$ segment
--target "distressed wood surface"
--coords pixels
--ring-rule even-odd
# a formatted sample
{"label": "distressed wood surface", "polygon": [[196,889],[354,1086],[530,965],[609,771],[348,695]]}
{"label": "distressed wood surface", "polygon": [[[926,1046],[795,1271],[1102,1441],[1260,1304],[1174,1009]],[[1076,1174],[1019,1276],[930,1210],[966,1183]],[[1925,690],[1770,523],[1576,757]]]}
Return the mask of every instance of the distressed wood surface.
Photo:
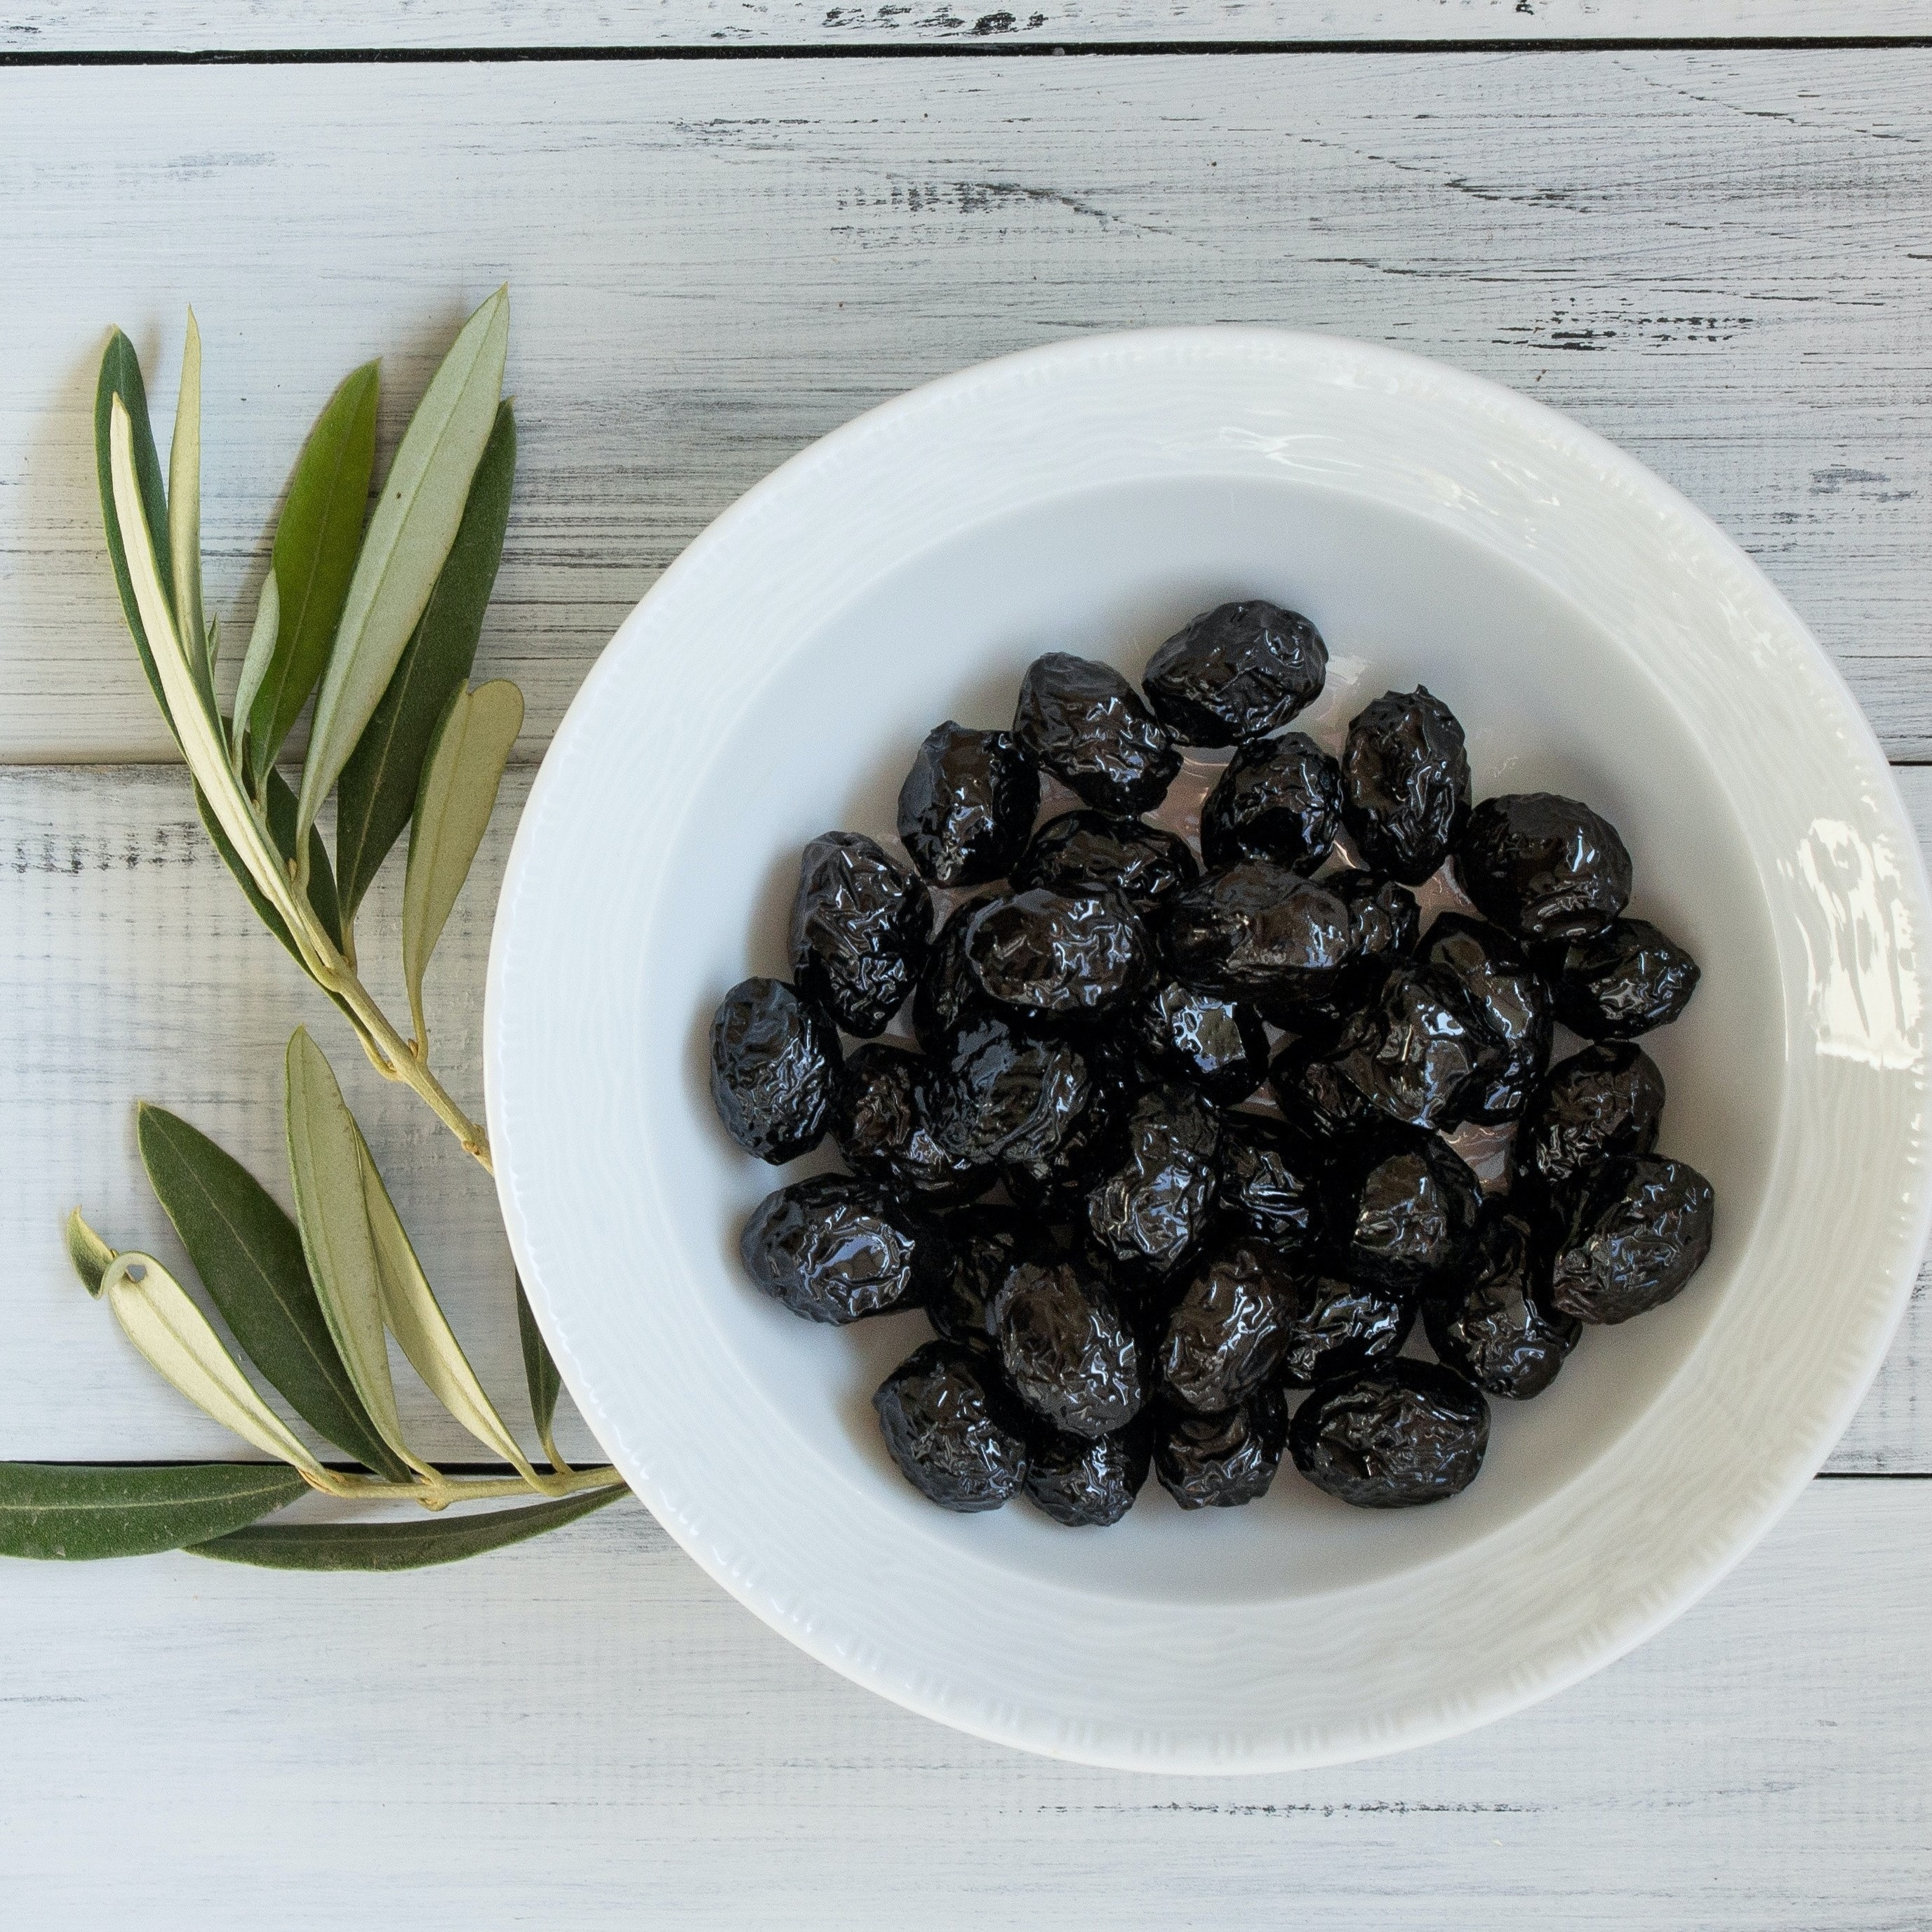
{"label": "distressed wood surface", "polygon": [[151,758],[167,742],[127,646],[102,551],[88,409],[104,326],[128,327],[170,412],[183,310],[194,302],[206,344],[204,530],[212,606],[245,637],[268,523],[308,422],[344,370],[385,351],[389,436],[467,306],[507,275],[524,457],[505,567],[478,669],[523,684],[532,756],[618,620],[700,527],[785,456],[867,406],[967,362],[1087,330],[1215,318],[1335,328],[1446,358],[1546,398],[1623,444],[1702,505],[1752,550],[1837,657],[1895,758],[1932,758],[1932,589],[1924,535],[1932,460],[1924,317],[1932,299],[1932,52],[1585,53],[942,62],[818,61],[0,70],[0,230],[8,238],[0,434],[0,758]]}

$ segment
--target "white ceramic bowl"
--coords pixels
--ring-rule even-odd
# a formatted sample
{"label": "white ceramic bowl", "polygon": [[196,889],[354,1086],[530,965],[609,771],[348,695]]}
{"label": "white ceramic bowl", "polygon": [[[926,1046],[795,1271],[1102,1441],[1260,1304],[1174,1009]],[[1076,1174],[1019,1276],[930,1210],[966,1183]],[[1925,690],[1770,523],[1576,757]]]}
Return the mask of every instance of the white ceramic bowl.
{"label": "white ceramic bowl", "polygon": [[[1696,511],[1628,457],[1547,410],[1480,380],[1407,356],[1321,335],[1219,327],[1083,339],[968,370],[876,410],[786,464],[695,542],[624,623],[570,710],[527,805],[500,902],[488,992],[488,1109],[505,1216],[525,1283],[574,1396],[614,1461],[670,1532],[730,1592],[814,1656],[904,1705],[996,1741],[1106,1765],[1226,1772],[1312,1765],[1416,1744],[1495,1718],[1581,1677],[1656,1630],[1732,1564],[1792,1498],[1852,1418],[1907,1298],[1928,1222],[1920,857],[1874,736],[1819,646],[1748,559]],[[1309,613],[1330,643],[1329,686],[1308,722],[1331,739],[1367,696],[1426,680],[1467,726],[1478,793],[1546,788],[1586,797],[1621,826],[1636,863],[1634,905],[1690,945],[1705,976],[1686,1018],[1646,1041],[1670,1082],[1663,1147],[1715,1183],[1718,1232],[1709,1262],[1679,1300],[1624,1328],[1591,1331],[1547,1394],[1497,1410],[1486,1468],[1462,1498],[1420,1511],[1356,1512],[1285,1472],[1260,1504],[1184,1515],[1154,1484],[1115,1529],[1069,1532],[1023,1506],[957,1518],[916,1496],[885,1457],[868,1398],[925,1329],[916,1314],[833,1330],[801,1323],[742,1280],[734,1246],[746,1212],[780,1177],[739,1154],[714,1121],[706,1090],[706,1029],[721,992],[749,971],[784,972],[782,924],[802,842],[830,826],[890,833],[896,789],[922,734],[940,718],[1004,723],[1025,664],[1050,647],[1106,657],[1130,674],[1190,614],[1246,594]]]}

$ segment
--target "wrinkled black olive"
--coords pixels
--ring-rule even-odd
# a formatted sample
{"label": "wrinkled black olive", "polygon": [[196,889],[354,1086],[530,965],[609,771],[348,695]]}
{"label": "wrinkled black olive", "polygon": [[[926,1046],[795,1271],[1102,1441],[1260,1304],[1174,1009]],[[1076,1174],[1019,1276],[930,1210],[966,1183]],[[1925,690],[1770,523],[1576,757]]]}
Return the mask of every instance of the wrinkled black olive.
{"label": "wrinkled black olive", "polygon": [[1492,1125],[1518,1118],[1547,1066],[1553,1033],[1550,992],[1510,936],[1498,927],[1460,914],[1446,912],[1436,918],[1421,945],[1420,959],[1460,986],[1487,1038],[1478,1057],[1476,1077],[1461,1108],[1462,1118]]}
{"label": "wrinkled black olive", "polygon": [[1330,1232],[1348,1277],[1413,1293],[1424,1289],[1460,1263],[1475,1223],[1481,1200],[1479,1184],[1468,1166],[1444,1142],[1432,1134],[1390,1130],[1347,1151],[1338,1174]]}
{"label": "wrinkled black olive", "polygon": [[1199,878],[1199,867],[1184,840],[1163,828],[1097,811],[1081,810],[1060,814],[1040,826],[1013,867],[1010,882],[1016,891],[1040,888],[1066,894],[1083,886],[1106,888],[1144,916],[1150,916]]}
{"label": "wrinkled black olive", "polygon": [[988,1311],[1009,1384],[1027,1407],[1066,1432],[1087,1437],[1102,1436],[1120,1428],[1140,1410],[1144,1396],[1144,1369],[1134,1332],[1109,1289],[1070,1258],[1017,1261],[992,1300]]}
{"label": "wrinkled black olive", "polygon": [[1151,1442],[1149,1430],[1138,1423],[1108,1436],[1092,1439],[1056,1431],[1032,1445],[1024,1491],[1029,1500],[1052,1520],[1068,1527],[1108,1526],[1120,1520],[1131,1508],[1146,1479],[1150,1465]]}
{"label": "wrinkled black olive", "polygon": [[1631,859],[1615,827],[1585,803],[1553,794],[1506,794],[1484,800],[1472,814],[1456,850],[1456,875],[1463,889],[1486,917],[1526,939],[1535,941],[1572,939],[1600,931],[1622,914],[1630,894]]}
{"label": "wrinkled black olive", "polygon": [[1007,732],[972,730],[949,720],[928,734],[898,794],[897,818],[898,833],[922,877],[946,888],[969,886],[1004,878],[1026,843],[1038,807],[1040,784],[1037,770],[1027,751]]}
{"label": "wrinkled black olive", "polygon": [[930,945],[914,991],[912,1018],[915,1030],[924,1045],[931,1048],[958,1027],[968,1013],[987,1004],[964,956],[965,929],[984,901],[970,901],[955,907]]}
{"label": "wrinkled black olive", "polygon": [[1642,1048],[1630,1041],[1594,1043],[1554,1066],[1531,1096],[1518,1128],[1514,1148],[1518,1170],[1550,1184],[1567,1182],[1586,1173],[1607,1156],[1648,1153],[1656,1142],[1666,1096],[1662,1073]]}
{"label": "wrinkled black olive", "polygon": [[1601,932],[1551,947],[1544,962],[1554,987],[1556,1017],[1586,1039],[1631,1038],[1678,1019],[1687,1006],[1700,978],[1700,969],[1688,952],[1648,921],[1619,918]]}
{"label": "wrinkled black olive", "polygon": [[748,1153],[776,1166],[796,1158],[818,1145],[826,1129],[842,1060],[836,1031],[830,1019],[782,981],[755,976],[732,987],[718,1005],[710,1028],[710,1092],[719,1118],[734,1140]]}
{"label": "wrinkled black olive", "polygon": [[1022,1150],[1001,1157],[999,1172],[1012,1201],[1046,1220],[1084,1222],[1084,1196],[1112,1159],[1115,1131],[1142,1084],[1130,1063],[1107,1038],[1083,1038],[1079,1044],[1088,1072],[1087,1100],[1050,1147],[1040,1152]]}
{"label": "wrinkled black olive", "polygon": [[1348,1015],[1372,998],[1388,970],[1414,951],[1420,928],[1420,909],[1412,891],[1399,881],[1357,869],[1330,872],[1317,882],[1341,902],[1349,915],[1350,938],[1347,955],[1334,981],[1319,997],[1292,1004],[1276,999],[1266,1017],[1294,1032],[1333,1034]]}
{"label": "wrinkled black olive", "polygon": [[942,1339],[925,1344],[887,1376],[872,1398],[887,1448],[908,1481],[930,1500],[952,1511],[973,1514],[998,1508],[1023,1487],[1029,1466],[1028,1448],[1013,1406],[998,1387],[986,1355]]}
{"label": "wrinkled black olive", "polygon": [[1088,1054],[1066,1038],[1039,1034],[990,1014],[974,1013],[938,1043],[926,1095],[927,1120],[939,1145],[951,1156],[978,1165],[1000,1159],[1043,1160],[1058,1150],[1079,1120],[1093,1096],[1094,1073]]}
{"label": "wrinkled black olive", "polygon": [[1550,1297],[1556,1306],[1589,1323],[1618,1324],[1668,1301],[1679,1293],[1708,1255],[1712,1237],[1714,1195],[1708,1180],[1686,1162],[1653,1156],[1627,1156],[1606,1161],[1576,1192],[1552,1264]]}
{"label": "wrinkled black olive", "polygon": [[1288,1433],[1287,1410],[1277,1390],[1263,1388],[1243,1405],[1222,1414],[1204,1416],[1178,1412],[1166,1412],[1157,1418],[1153,1462],[1160,1481],[1183,1508],[1240,1506],[1264,1496],[1278,1468]]}
{"label": "wrinkled black olive", "polygon": [[1168,981],[1156,987],[1131,1008],[1126,1024],[1146,1066],[1160,1076],[1185,1082],[1217,1105],[1232,1106],[1253,1093],[1267,1076],[1268,1039],[1261,1015],[1251,1006]]}
{"label": "wrinkled black olive", "polygon": [[1489,1040],[1455,980],[1426,966],[1404,964],[1389,970],[1371,1004],[1346,1020],[1324,1057],[1381,1115],[1404,1125],[1436,1130],[1460,1120]]}
{"label": "wrinkled black olive", "polygon": [[1298,731],[1244,746],[1238,750],[1204,804],[1199,829],[1203,858],[1210,867],[1220,867],[1246,859],[1268,860],[1298,872],[1312,873],[1326,860],[1341,826],[1342,781],[1337,762]]}
{"label": "wrinkled black olive", "polygon": [[827,1008],[846,1032],[862,1037],[878,1034],[911,991],[928,943],[932,908],[923,884],[889,857],[874,841],[860,835],[833,831],[814,840],[804,850],[790,928],[790,952],[794,979],[801,993]]}
{"label": "wrinkled black olive", "polygon": [[1274,1055],[1269,1072],[1270,1087],[1286,1119],[1306,1136],[1336,1142],[1369,1128],[1378,1118],[1359,1089],[1342,1074],[1327,1052],[1330,1042],[1318,1036],[1309,1036],[1285,1042]]}
{"label": "wrinkled black olive", "polygon": [[1316,1486],[1353,1506],[1375,1508],[1407,1507],[1442,1501],[1466,1489],[1480,1470],[1490,1432],[1489,1406],[1480,1391],[1444,1367],[1408,1358],[1395,1358],[1370,1370],[1318,1387],[1297,1411],[1291,1430],[1291,1446],[1296,1465]]}
{"label": "wrinkled black olive", "polygon": [[1198,616],[1160,646],[1148,664],[1143,680],[1150,701],[1162,720],[1182,743],[1219,747],[1263,738],[1291,720],[1322,693],[1328,657],[1322,635],[1306,617],[1264,600],[1228,602]]}
{"label": "wrinkled black olive", "polygon": [[1186,983],[1227,998],[1251,1000],[1267,1016],[1272,1004],[1316,999],[1328,991],[1348,956],[1352,932],[1347,906],[1330,891],[1270,862],[1250,860],[1211,873],[1173,902],[1167,914],[1164,943],[1175,975]]}
{"label": "wrinkled black olive", "polygon": [[1055,1250],[1048,1232],[1032,1216],[998,1203],[982,1203],[968,1207],[949,1217],[944,1226],[948,1250],[944,1270],[928,1288],[925,1306],[934,1329],[949,1340],[989,1345],[994,1341],[988,1306],[1012,1268],[1020,1260],[1050,1261]]}
{"label": "wrinkled black olive", "polygon": [[991,1167],[953,1156],[939,1144],[927,1124],[925,1085],[928,1069],[922,1057],[880,1041],[861,1045],[850,1054],[838,1082],[830,1131],[839,1154],[854,1172],[882,1182],[901,1195],[937,1207],[971,1201],[991,1188],[995,1178]]}
{"label": "wrinkled black olive", "polygon": [[1216,1198],[1218,1131],[1216,1118],[1198,1095],[1175,1083],[1160,1083],[1136,1096],[1113,1136],[1112,1160],[1087,1196],[1087,1222],[1094,1238],[1106,1252],[1124,1262],[1144,1262],[1162,1270],[1175,1267],[1205,1232]]}
{"label": "wrinkled black olive", "polygon": [[1193,1267],[1168,1315],[1154,1360],[1162,1393],[1172,1403],[1198,1413],[1218,1414],[1236,1406],[1272,1378],[1284,1354],[1298,1304],[1296,1283],[1282,1256],[1272,1246],[1250,1234],[1234,1234],[1215,1241]]}
{"label": "wrinkled black olive", "polygon": [[1344,823],[1366,866],[1410,885],[1419,884],[1436,872],[1458,842],[1470,811],[1471,782],[1463,731],[1451,710],[1420,685],[1411,693],[1390,692],[1376,699],[1352,721],[1342,761]]}
{"label": "wrinkled black olive", "polygon": [[753,1283],[802,1316],[829,1324],[843,1324],[923,1298],[945,1271],[947,1258],[946,1238],[936,1225],[909,1212],[876,1181],[844,1175],[822,1174],[775,1191],[756,1208],[742,1231],[739,1248],[743,1264]]}
{"label": "wrinkled black olive", "polygon": [[1012,733],[1034,758],[1094,808],[1119,814],[1138,814],[1159,804],[1181,765],[1181,755],[1169,735],[1129,682],[1111,667],[1060,652],[1036,658],[1024,674],[1017,705]]}
{"label": "wrinkled black olive", "polygon": [[1154,967],[1154,944],[1136,915],[1105,892],[1066,897],[1041,889],[991,899],[977,908],[966,926],[963,945],[968,964],[982,991],[993,1004],[1028,1018],[1048,1022],[1090,1018],[1128,1004],[1147,984]]}
{"label": "wrinkled black olive", "polygon": [[1281,1365],[1283,1380],[1292,1386],[1306,1387],[1355,1372],[1399,1353],[1413,1324],[1416,1306],[1412,1298],[1396,1290],[1316,1274],[1299,1283],[1299,1309]]}
{"label": "wrinkled black olive", "polygon": [[1581,1335],[1581,1324],[1550,1301],[1549,1255],[1537,1216],[1500,1202],[1486,1203],[1463,1268],[1428,1298],[1422,1311],[1430,1344],[1442,1361],[1490,1395],[1524,1400],[1548,1387]]}
{"label": "wrinkled black olive", "polygon": [[1220,1120],[1217,1162],[1217,1206],[1222,1221],[1274,1242],[1292,1253],[1315,1246],[1322,1235],[1322,1203],[1327,1183],[1325,1162],[1314,1139],[1284,1121],[1265,1115],[1236,1112],[1224,1114]]}

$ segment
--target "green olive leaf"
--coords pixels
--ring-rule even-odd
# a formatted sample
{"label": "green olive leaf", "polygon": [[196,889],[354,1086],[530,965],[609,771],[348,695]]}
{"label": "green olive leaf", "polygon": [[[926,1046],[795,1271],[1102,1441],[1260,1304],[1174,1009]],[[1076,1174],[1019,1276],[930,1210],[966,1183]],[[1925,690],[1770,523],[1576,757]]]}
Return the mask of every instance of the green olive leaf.
{"label": "green olive leaf", "polygon": [[[112,478],[112,430],[113,404],[120,402],[130,423],[134,467],[142,513],[150,532],[167,527],[166,498],[138,357],[126,334],[116,328],[111,334],[104,354],[97,386],[94,421],[98,475],[107,546],[125,617],[143,667],[164,718],[174,728],[170,707],[132,584]],[[166,561],[160,560],[162,587],[170,608],[174,600],[171,572]]]}
{"label": "green olive leaf", "polygon": [[454,1562],[512,1545],[579,1520],[630,1493],[620,1484],[554,1501],[427,1521],[370,1524],[286,1524],[242,1529],[191,1546],[192,1555],[269,1568],[330,1571],[394,1571]]}
{"label": "green olive leaf", "polygon": [[227,1534],[294,1501],[308,1488],[300,1475],[278,1462],[151,1466],[118,1466],[0,1462],[0,1556],[50,1560],[86,1560],[152,1554]]}
{"label": "green olive leaf", "polygon": [[402,917],[403,970],[419,1051],[427,1050],[428,1035],[422,1004],[422,980],[426,968],[468,874],[494,810],[506,764],[521,726],[524,706],[520,690],[508,680],[495,680],[472,692],[460,688],[452,695],[430,746],[412,822]]}
{"label": "green olive leaf", "polygon": [[515,1295],[518,1323],[532,1414],[543,1448],[554,1469],[563,1473],[570,1467],[558,1453],[554,1435],[554,1418],[561,1386],[561,1376],[533,1313],[519,1275],[515,1277]]}
{"label": "green olive leaf", "polygon": [[[340,950],[343,944],[343,930],[337,886],[328,858],[326,843],[319,830],[312,826],[309,832],[308,902],[331,942]],[[280,772],[272,767],[267,775],[264,790],[268,829],[278,853],[286,860],[292,860],[296,852],[296,796]]]}
{"label": "green olive leaf", "polygon": [[386,1447],[364,1408],[335,1347],[306,1265],[299,1232],[288,1216],[250,1173],[208,1138],[166,1109],[143,1102],[137,1108],[137,1138],[149,1181],[206,1288],[236,1341],[264,1376],[317,1432],[392,1482],[409,1480],[410,1472]]}
{"label": "green olive leaf", "polygon": [[508,341],[508,299],[506,286],[499,290],[467,321],[428,386],[398,450],[362,544],[317,699],[298,796],[298,826],[306,833],[367,725],[426,606],[455,538],[477,465],[489,437],[500,400]]}
{"label": "green olive leaf", "polygon": [[201,384],[201,351],[198,326],[191,308],[188,312],[180,387],[170,454],[167,526],[172,572],[172,602],[177,628],[190,653],[190,667],[204,702],[211,711],[216,709],[206,621],[203,614],[200,520]]}
{"label": "green olive leaf", "polygon": [[106,1272],[116,1258],[116,1253],[86,1222],[78,1207],[71,1210],[65,1225],[65,1240],[70,1258],[89,1295],[99,1296]]}
{"label": "green olive leaf", "polygon": [[272,568],[265,578],[259,598],[254,622],[238,676],[230,732],[232,764],[238,778],[245,784],[250,783],[252,761],[248,756],[246,740],[247,722],[275,652],[280,626],[280,598],[275,573]]}
{"label": "green olive leaf", "polygon": [[466,684],[473,664],[484,618],[500,564],[511,501],[518,445],[512,406],[506,398],[499,406],[494,427],[476,470],[456,537],[421,619],[375,711],[341,772],[338,789],[336,842],[338,884],[345,917],[352,920],[364,893],[412,815],[429,746],[452,694]]}

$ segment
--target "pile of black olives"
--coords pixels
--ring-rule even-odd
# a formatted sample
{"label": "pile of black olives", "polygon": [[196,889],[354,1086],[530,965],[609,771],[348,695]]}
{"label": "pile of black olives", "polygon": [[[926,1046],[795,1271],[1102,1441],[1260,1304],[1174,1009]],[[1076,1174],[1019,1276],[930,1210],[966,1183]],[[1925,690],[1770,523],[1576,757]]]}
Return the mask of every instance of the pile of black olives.
{"label": "pile of black olives", "polygon": [[[1636,1037],[1682,1012],[1700,975],[1688,952],[1627,909],[1632,863],[1616,828],[1582,802],[1540,792],[1474,800],[1461,724],[1428,689],[1384,693],[1354,717],[1339,758],[1288,726],[1324,688],[1327,649],[1306,617],[1256,599],[1204,614],[1154,654],[1140,692],[1108,666],[1055,652],[1026,672],[1010,731],[941,724],[922,742],[898,797],[900,857],[863,835],[830,831],[806,848],[790,930],[790,980],[748,979],[724,995],[711,1028],[712,1090],[724,1125],[746,1152],[782,1164],[830,1140],[847,1167],[779,1188],[750,1217],[740,1246],[750,1279],[797,1314],[827,1324],[918,1306],[936,1333],[888,1376],[874,1399],[886,1445],[910,1484],[948,1510],[985,1511],[1020,1493],[1062,1524],[1110,1525],[1130,1508],[1150,1468],[1184,1508],[1242,1504],[1266,1492],[1286,1451],[1304,1478],[1346,1503],[1382,1508],[1442,1501],[1474,1480],[1488,1444],[1490,1397],[1526,1400],[1548,1387],[1588,1324],[1621,1323],[1678,1294],[1709,1250],[1713,1191],[1690,1166],[1656,1154],[1665,1085]],[[1198,814],[1162,805],[1189,747],[1232,748]],[[1486,1190],[1457,1146],[1486,1130],[1498,1172]],[[1460,892],[1426,926],[1414,889],[1437,874]],[[1582,1044],[1552,1064],[1559,1024]],[[903,1011],[913,1036],[878,1038]]]}

